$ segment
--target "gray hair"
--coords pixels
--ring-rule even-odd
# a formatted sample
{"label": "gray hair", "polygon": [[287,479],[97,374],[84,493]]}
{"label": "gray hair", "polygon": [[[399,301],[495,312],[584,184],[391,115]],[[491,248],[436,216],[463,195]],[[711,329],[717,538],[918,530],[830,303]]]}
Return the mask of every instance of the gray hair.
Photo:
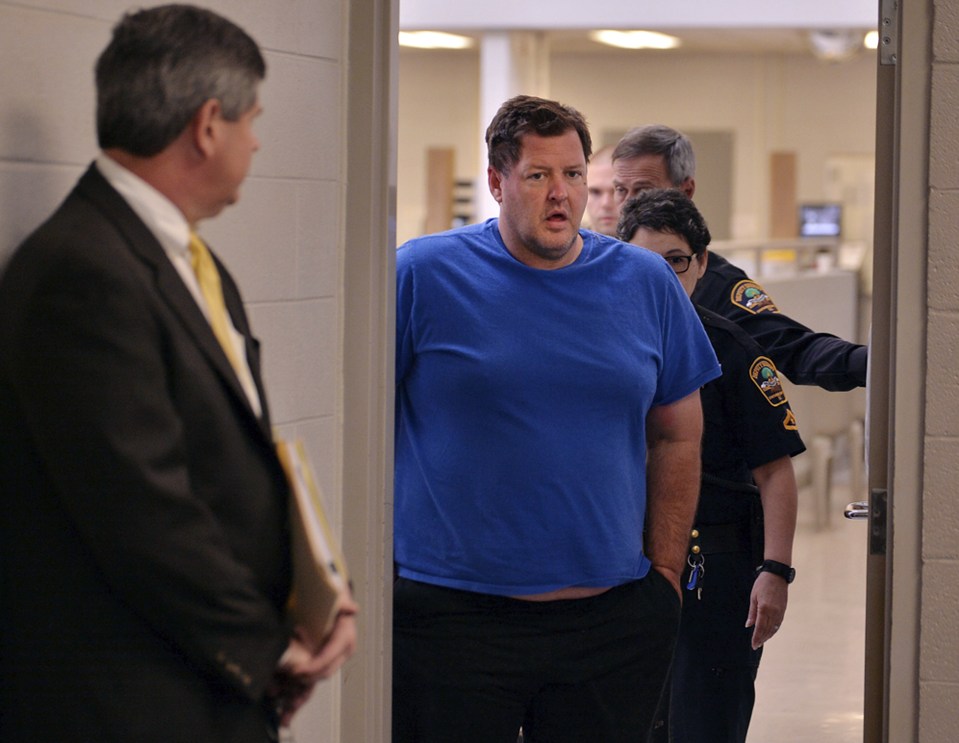
{"label": "gray hair", "polygon": [[612,155],[612,160],[631,159],[649,155],[658,155],[663,157],[668,175],[673,186],[679,187],[688,179],[695,178],[696,162],[691,142],[683,133],[664,125],[649,125],[634,128],[627,132],[616,146]]}
{"label": "gray hair", "polygon": [[193,6],[172,4],[126,14],[114,28],[112,40],[99,57],[96,66],[98,142],[101,148],[117,148],[137,156],[149,157],[162,151],[179,136],[202,105],[209,99],[219,100],[225,120],[234,121],[252,108],[257,99],[257,86],[265,78],[266,66],[256,42],[235,24],[211,11]]}

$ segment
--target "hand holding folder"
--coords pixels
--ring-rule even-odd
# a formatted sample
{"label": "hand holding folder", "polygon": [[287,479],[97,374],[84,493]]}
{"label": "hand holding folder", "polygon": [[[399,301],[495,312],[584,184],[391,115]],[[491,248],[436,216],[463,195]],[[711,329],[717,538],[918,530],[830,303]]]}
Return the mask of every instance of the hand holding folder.
{"label": "hand holding folder", "polygon": [[306,639],[317,649],[322,647],[331,633],[338,614],[345,607],[353,607],[346,564],[339,544],[331,528],[316,480],[302,441],[281,440],[277,440],[277,452],[286,473],[291,492],[290,507],[293,577],[293,589],[290,600],[289,610],[294,621],[306,635]]}

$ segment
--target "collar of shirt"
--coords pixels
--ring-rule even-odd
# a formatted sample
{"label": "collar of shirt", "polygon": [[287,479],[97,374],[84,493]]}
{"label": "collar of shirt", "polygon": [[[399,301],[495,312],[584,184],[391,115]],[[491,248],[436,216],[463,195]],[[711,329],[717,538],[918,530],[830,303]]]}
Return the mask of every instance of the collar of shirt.
{"label": "collar of shirt", "polygon": [[185,218],[176,205],[147,182],[125,168],[102,152],[96,159],[96,167],[104,177],[122,196],[155,236],[168,254],[185,257],[189,261],[188,247],[190,234],[190,228]]}
{"label": "collar of shirt", "polygon": [[183,214],[174,203],[152,186],[102,152],[95,161],[96,167],[113,188],[119,193],[156,238],[160,244],[202,311],[207,315],[207,308],[191,265],[189,250],[190,228]]}
{"label": "collar of shirt", "polygon": [[[102,152],[96,159],[95,164],[98,170],[114,189],[120,194],[159,242],[205,316],[209,319],[209,311],[191,264],[189,251],[190,227],[182,213],[174,203],[152,186]],[[255,412],[259,416],[262,410],[257,389],[250,373],[243,338],[233,326],[232,320],[228,318],[233,346],[246,370],[240,374],[240,382]]]}

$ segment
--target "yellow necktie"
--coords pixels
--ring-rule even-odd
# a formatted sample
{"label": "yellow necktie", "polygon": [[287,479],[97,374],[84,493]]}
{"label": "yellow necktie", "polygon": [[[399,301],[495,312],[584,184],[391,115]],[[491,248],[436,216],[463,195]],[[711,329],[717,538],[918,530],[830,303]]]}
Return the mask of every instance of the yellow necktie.
{"label": "yellow necktie", "polygon": [[213,259],[206,244],[191,230],[189,246],[192,267],[197,279],[201,292],[205,299],[209,315],[209,320],[215,335],[239,378],[243,380],[246,369],[242,368],[233,345],[229,329],[230,325],[224,301],[220,277]]}

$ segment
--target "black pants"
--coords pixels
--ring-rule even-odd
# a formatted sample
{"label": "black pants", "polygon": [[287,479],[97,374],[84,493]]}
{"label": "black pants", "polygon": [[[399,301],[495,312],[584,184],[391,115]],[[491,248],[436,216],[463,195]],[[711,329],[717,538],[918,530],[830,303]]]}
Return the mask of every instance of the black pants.
{"label": "black pants", "polygon": [[673,587],[654,570],[643,580],[625,584],[592,598],[547,602],[531,602],[461,591],[399,579],[394,591],[393,743],[516,743],[518,730],[523,726],[525,743],[580,743],[600,740],[606,743],[645,743],[670,663],[681,607]]}
{"label": "black pants", "polygon": [[693,591],[685,591],[681,623],[670,680],[651,743],[744,743],[755,700],[754,684],[763,650],[751,649],[752,628],[745,628],[751,590],[755,577],[754,557],[747,552],[705,555],[706,569],[701,598]]}

